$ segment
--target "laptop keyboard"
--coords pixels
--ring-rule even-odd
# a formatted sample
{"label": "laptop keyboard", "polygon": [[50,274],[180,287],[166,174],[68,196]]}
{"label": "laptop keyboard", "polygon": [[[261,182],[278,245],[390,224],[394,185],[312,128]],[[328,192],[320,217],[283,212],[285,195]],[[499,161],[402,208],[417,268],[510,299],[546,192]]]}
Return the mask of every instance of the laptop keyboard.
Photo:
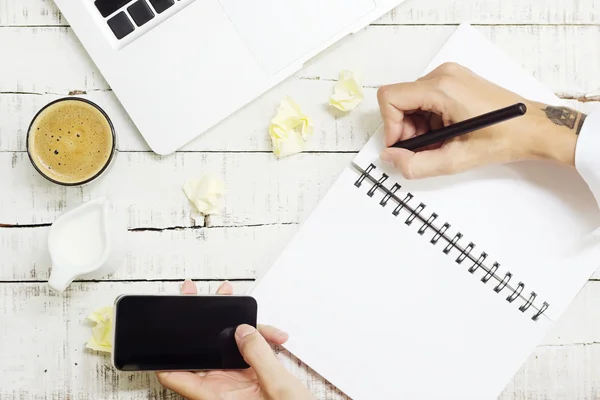
{"label": "laptop keyboard", "polygon": [[150,2],[156,11],[159,14],[163,12],[169,8],[173,5],[174,5],[174,0],[150,0]]}
{"label": "laptop keyboard", "polygon": [[121,39],[129,34],[134,31],[135,28],[127,16],[125,12],[122,11],[115,15],[115,16],[108,20],[108,24],[113,32],[117,39]]}
{"label": "laptop keyboard", "polygon": [[103,17],[107,17],[115,12],[122,7],[130,2],[130,0],[96,0],[94,4]]}
{"label": "laptop keyboard", "polygon": [[146,2],[145,0],[139,0],[127,7],[127,11],[137,26],[142,26],[149,21],[155,17],[154,13]]}
{"label": "laptop keyboard", "polygon": [[95,0],[94,4],[98,11],[106,20],[109,27],[117,39],[122,39],[133,32],[136,28],[142,26],[171,7],[175,4],[175,0]]}

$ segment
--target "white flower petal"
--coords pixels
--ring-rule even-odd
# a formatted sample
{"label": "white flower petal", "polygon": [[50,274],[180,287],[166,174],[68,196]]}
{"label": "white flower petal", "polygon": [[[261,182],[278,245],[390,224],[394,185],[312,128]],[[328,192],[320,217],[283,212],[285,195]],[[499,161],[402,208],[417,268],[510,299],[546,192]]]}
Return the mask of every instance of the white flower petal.
{"label": "white flower petal", "polygon": [[342,70],[340,73],[339,79],[334,88],[334,92],[329,100],[329,104],[337,108],[342,111],[347,112],[352,110],[358,106],[363,101],[364,97],[360,80],[352,71],[346,70]]}
{"label": "white flower petal", "polygon": [[186,181],[183,187],[183,190],[189,200],[195,207],[202,215],[219,214],[221,200],[225,192],[225,183],[219,179],[209,176],[205,176],[198,180],[190,180]]}
{"label": "white flower petal", "polygon": [[87,341],[86,348],[102,352],[112,352],[112,337],[113,335],[112,330],[113,325],[112,320],[113,308],[109,306],[100,308],[95,311],[86,318],[96,324],[92,329],[92,335]]}
{"label": "white flower petal", "polygon": [[273,147],[273,153],[280,158],[298,153],[304,151],[305,143],[313,134],[313,128],[312,123],[309,117],[303,114],[299,106],[289,97],[285,97],[278,108],[277,113],[271,121],[269,128],[269,133]]}

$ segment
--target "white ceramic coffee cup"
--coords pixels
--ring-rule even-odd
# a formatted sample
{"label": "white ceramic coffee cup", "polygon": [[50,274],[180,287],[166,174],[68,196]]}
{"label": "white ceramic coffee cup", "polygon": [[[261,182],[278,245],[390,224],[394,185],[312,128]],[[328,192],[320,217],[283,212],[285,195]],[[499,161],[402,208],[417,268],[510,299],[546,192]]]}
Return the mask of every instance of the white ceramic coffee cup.
{"label": "white ceramic coffee cup", "polygon": [[[64,97],[53,101],[47,104],[38,111],[32,119],[28,129],[26,141],[27,145],[27,152],[32,165],[39,174],[49,181],[56,184],[64,186],[84,186],[94,181],[110,169],[111,166],[117,153],[117,135],[113,123],[108,115],[98,104],[86,99],[78,97]],[[68,183],[56,180],[46,174],[43,169],[38,166],[34,160],[30,143],[31,130],[34,124],[43,111],[59,102],[63,102],[66,101],[79,101],[90,105],[96,109],[104,118],[110,127],[112,136],[112,145],[110,154],[106,162],[100,170],[94,175],[80,182]]]}

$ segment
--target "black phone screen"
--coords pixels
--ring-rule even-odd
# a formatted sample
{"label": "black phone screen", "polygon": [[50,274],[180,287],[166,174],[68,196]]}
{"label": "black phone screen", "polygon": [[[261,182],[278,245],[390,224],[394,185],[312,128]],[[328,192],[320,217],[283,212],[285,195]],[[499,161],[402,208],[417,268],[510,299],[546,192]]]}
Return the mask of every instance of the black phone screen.
{"label": "black phone screen", "polygon": [[213,369],[242,369],[248,367],[238,349],[234,336],[236,327],[245,323],[256,327],[257,305],[253,297],[245,296],[196,296],[192,295],[170,296],[127,295],[118,299],[115,306],[115,317],[113,355],[115,367],[120,370],[190,370]]}

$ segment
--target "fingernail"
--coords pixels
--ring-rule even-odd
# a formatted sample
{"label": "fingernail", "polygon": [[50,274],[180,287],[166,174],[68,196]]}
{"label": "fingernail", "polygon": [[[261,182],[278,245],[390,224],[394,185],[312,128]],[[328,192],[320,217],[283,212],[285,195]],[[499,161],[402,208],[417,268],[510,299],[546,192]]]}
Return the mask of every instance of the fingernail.
{"label": "fingernail", "polygon": [[232,285],[231,284],[228,280],[226,280],[220,284],[217,290],[217,292],[219,291],[228,285]]}
{"label": "fingernail", "polygon": [[[180,287],[180,291],[183,292],[187,291],[190,292],[195,292],[196,290],[195,284],[189,279],[186,279],[182,284]],[[185,294],[187,293],[183,293],[181,294]]]}
{"label": "fingernail", "polygon": [[387,164],[394,166],[393,158],[392,157],[388,152],[384,151],[380,154],[380,156],[381,160]]}
{"label": "fingernail", "polygon": [[192,280],[189,278],[187,278],[183,281],[185,282],[183,283],[188,282],[192,283]]}
{"label": "fingernail", "polygon": [[236,339],[240,340],[249,335],[257,331],[256,330],[255,328],[249,325],[245,325],[240,325],[236,330],[235,335]]}
{"label": "fingernail", "polygon": [[170,372],[164,372],[160,371],[162,372],[157,372],[157,374],[160,378],[165,379],[172,373]]}
{"label": "fingernail", "polygon": [[275,334],[278,338],[282,339],[286,339],[287,340],[289,338],[289,334],[287,332],[277,329],[277,330]]}

